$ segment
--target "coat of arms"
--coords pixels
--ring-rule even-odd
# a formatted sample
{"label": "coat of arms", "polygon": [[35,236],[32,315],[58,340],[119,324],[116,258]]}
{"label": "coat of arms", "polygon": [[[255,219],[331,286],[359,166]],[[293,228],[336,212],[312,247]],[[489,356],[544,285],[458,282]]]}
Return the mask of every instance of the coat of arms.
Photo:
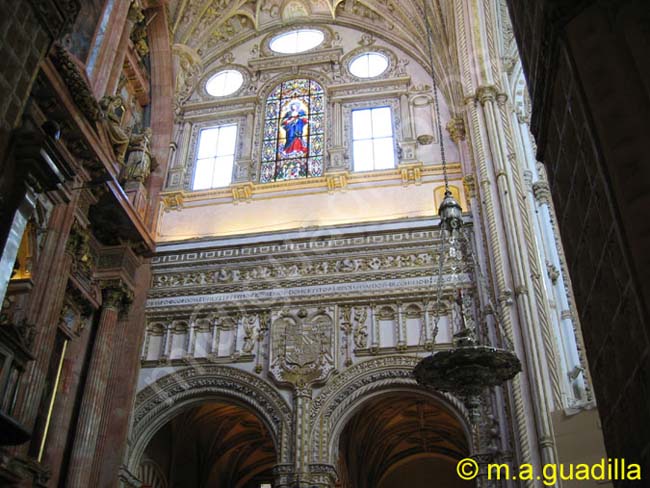
{"label": "coat of arms", "polygon": [[334,353],[333,322],[329,311],[322,308],[311,313],[302,308],[293,313],[286,310],[279,313],[271,325],[271,354],[270,371],[276,379],[281,382],[301,385],[323,381],[334,368]]}

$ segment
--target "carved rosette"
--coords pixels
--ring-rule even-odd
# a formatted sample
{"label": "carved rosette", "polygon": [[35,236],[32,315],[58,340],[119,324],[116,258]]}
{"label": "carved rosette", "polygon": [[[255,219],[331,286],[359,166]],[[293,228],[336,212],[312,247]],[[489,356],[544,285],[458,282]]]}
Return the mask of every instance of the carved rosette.
{"label": "carved rosette", "polygon": [[312,310],[302,308],[295,310],[281,310],[273,319],[271,330],[271,336],[270,373],[277,382],[284,384],[290,384],[299,388],[325,381],[335,367],[335,360],[333,318],[333,313],[329,306]]}

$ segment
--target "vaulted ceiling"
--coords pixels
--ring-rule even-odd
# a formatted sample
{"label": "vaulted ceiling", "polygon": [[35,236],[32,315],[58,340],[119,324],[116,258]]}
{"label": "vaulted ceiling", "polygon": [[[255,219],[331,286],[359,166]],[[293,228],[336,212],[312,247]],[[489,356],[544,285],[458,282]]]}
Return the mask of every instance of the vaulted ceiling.
{"label": "vaulted ceiling", "polygon": [[[468,455],[468,445],[462,428],[452,414],[443,407],[427,398],[412,394],[395,393],[379,397],[369,402],[351,418],[342,433],[340,441],[340,458],[342,474],[344,481],[343,486],[353,486],[357,488],[374,488],[381,485],[381,480],[394,468],[404,462],[416,458],[428,457],[444,460],[458,460]],[[430,475],[434,471],[424,470]]]}
{"label": "vaulted ceiling", "polygon": [[429,19],[433,37],[434,62],[437,75],[443,85],[458,72],[455,53],[454,2],[450,0],[193,0],[170,0],[168,4],[170,28],[174,44],[189,47],[204,60],[217,58],[238,45],[259,35],[292,23],[332,23],[365,31],[402,49],[425,66],[430,66],[426,19]]}
{"label": "vaulted ceiling", "polygon": [[202,487],[225,486],[236,488],[259,487],[259,477],[266,481],[264,477],[277,462],[275,448],[269,432],[261,420],[254,414],[245,408],[231,404],[216,402],[205,404],[187,411],[178,416],[157,433],[148,448],[148,456],[155,460],[169,479],[169,486],[189,486]]}

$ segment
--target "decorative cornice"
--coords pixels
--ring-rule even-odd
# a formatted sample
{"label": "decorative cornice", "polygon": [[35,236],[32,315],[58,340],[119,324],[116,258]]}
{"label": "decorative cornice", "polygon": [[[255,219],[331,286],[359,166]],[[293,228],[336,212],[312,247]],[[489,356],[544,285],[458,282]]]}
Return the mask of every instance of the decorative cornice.
{"label": "decorative cornice", "polygon": [[314,65],[328,63],[338,63],[341,57],[343,52],[341,48],[331,48],[329,49],[322,49],[314,52],[310,52],[298,55],[278,55],[255,59],[250,59],[248,62],[249,67],[255,71],[277,70],[283,68]]}
{"label": "decorative cornice", "polygon": [[[331,171],[327,171],[324,176],[265,183],[250,182],[251,196],[252,200],[262,195],[265,199],[286,197],[288,192],[302,193],[306,189],[324,192],[330,192],[327,174],[338,174],[333,167]],[[164,211],[179,210],[193,202],[204,202],[210,200],[222,200],[224,204],[233,201],[232,185],[227,187],[200,191],[178,190],[167,191],[161,194],[161,200]],[[393,169],[363,172],[347,172],[346,180],[346,188],[351,190],[371,182],[387,182],[387,186],[392,185],[397,186],[403,184],[402,170],[398,167]],[[430,181],[443,175],[442,165],[436,164],[423,164],[420,171],[422,182]],[[461,170],[460,163],[453,162],[447,164],[447,169],[452,180],[459,178]],[[237,182],[233,185],[239,185],[244,182]]]}

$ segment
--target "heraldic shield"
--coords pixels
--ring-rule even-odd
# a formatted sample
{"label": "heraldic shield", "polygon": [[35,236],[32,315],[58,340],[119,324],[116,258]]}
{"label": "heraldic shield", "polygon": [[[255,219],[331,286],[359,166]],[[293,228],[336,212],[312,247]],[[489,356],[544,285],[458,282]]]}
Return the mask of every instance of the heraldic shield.
{"label": "heraldic shield", "polygon": [[305,308],[301,308],[294,310],[283,309],[273,318],[271,326],[271,347],[270,372],[278,382],[304,385],[324,381],[334,368],[334,337],[332,311],[327,308],[319,308],[311,311]]}

